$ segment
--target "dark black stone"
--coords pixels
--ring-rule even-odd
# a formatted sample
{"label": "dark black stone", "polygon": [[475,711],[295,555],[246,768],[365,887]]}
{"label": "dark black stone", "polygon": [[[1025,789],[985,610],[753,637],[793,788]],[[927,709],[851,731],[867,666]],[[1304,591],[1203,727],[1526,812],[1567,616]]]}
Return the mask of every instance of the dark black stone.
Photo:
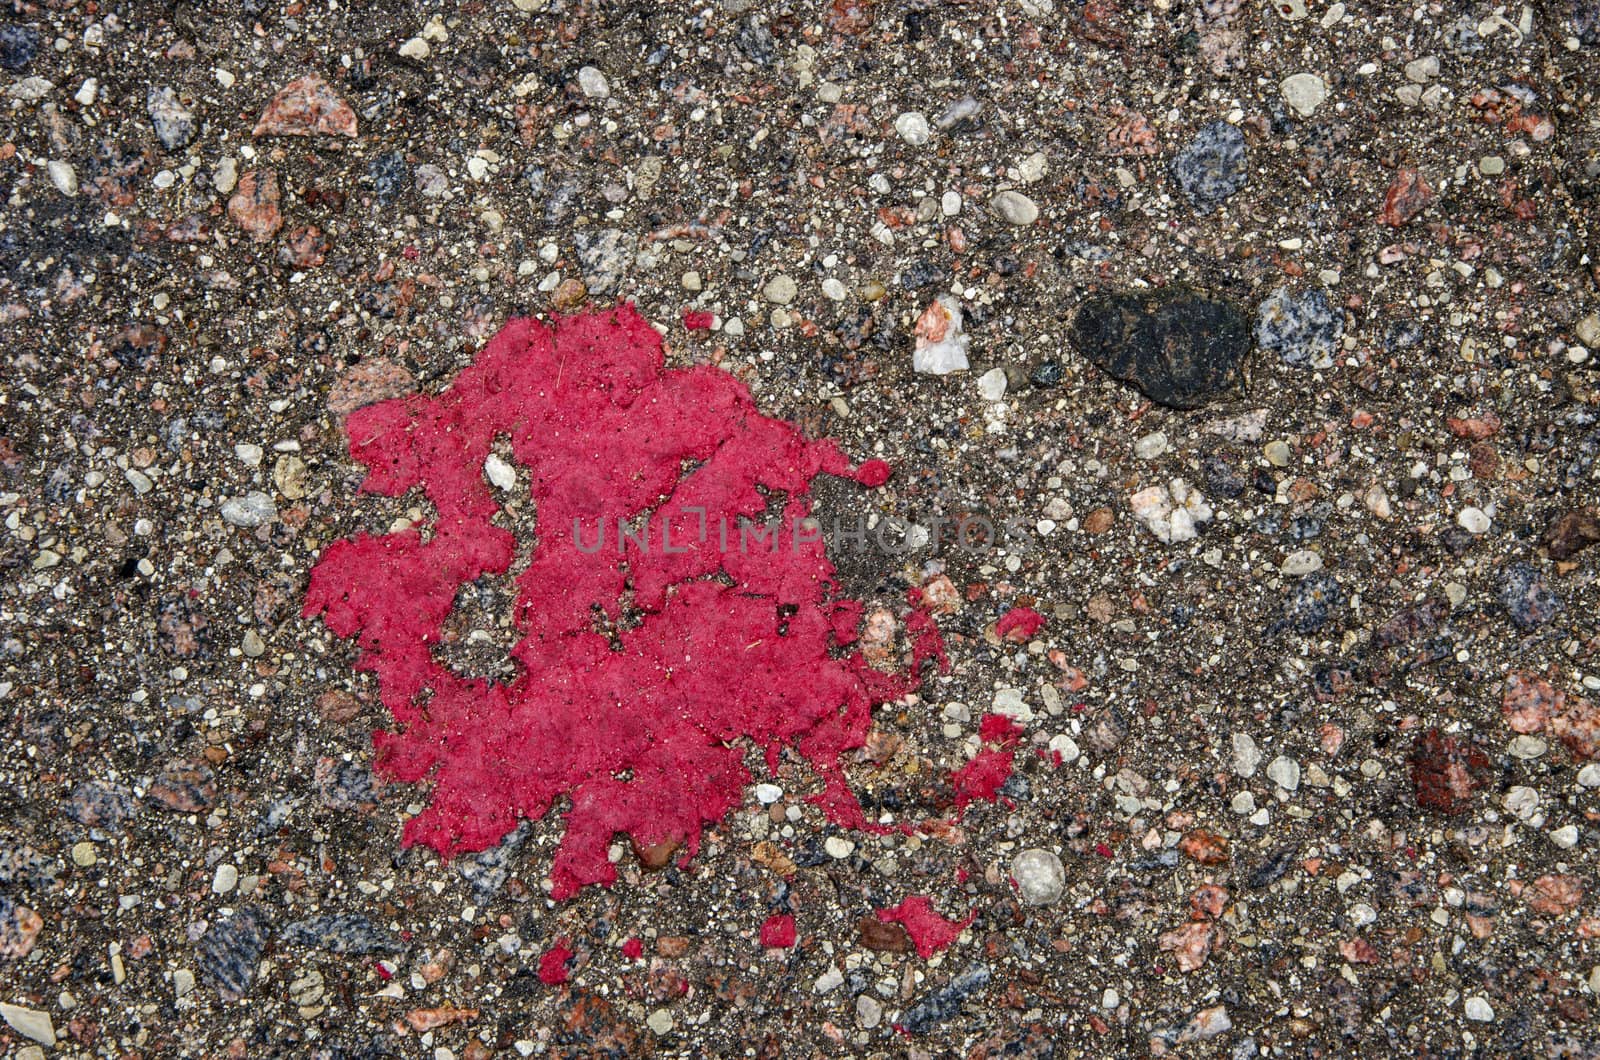
{"label": "dark black stone", "polygon": [[40,36],[37,30],[28,26],[8,25],[0,28],[0,68],[13,72],[21,71],[36,55],[39,44]]}
{"label": "dark black stone", "polygon": [[1292,846],[1278,849],[1252,871],[1246,878],[1247,886],[1253,889],[1261,889],[1271,885],[1286,874],[1295,857],[1295,850]]}
{"label": "dark black stone", "polygon": [[1205,459],[1202,466],[1206,476],[1208,492],[1226,499],[1234,499],[1241,495],[1247,486],[1244,478],[1235,471],[1223,457],[1211,456]]}
{"label": "dark black stone", "polygon": [[1250,328],[1244,316],[1232,306],[1180,288],[1153,292],[1116,294],[1092,299],[1081,308],[1072,327],[1073,344],[1100,368],[1133,385],[1159,404],[1182,409],[1201,408],[1229,390],[1237,381],[1240,365],[1250,350]]}
{"label": "dark black stone", "polygon": [[1036,366],[1030,376],[1031,383],[1036,387],[1047,388],[1059,385],[1064,375],[1063,367],[1059,361],[1053,360],[1048,360]]}

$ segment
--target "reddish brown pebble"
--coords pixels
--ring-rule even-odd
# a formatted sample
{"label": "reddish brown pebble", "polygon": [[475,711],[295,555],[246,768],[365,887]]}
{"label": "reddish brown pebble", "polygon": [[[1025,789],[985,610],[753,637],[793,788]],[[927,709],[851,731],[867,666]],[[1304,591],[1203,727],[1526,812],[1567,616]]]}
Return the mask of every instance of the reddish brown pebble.
{"label": "reddish brown pebble", "polygon": [[681,844],[673,838],[648,845],[634,844],[634,852],[641,865],[648,870],[659,870],[665,868],[679,848]]}
{"label": "reddish brown pebble", "polygon": [[240,177],[234,194],[228,201],[228,216],[256,242],[264,242],[271,239],[282,226],[283,220],[279,206],[280,192],[276,174],[270,169],[249,170]]}
{"label": "reddish brown pebble", "polygon": [[413,375],[406,369],[383,358],[374,358],[353,366],[342,374],[332,387],[327,402],[329,411],[341,418],[359,408],[412,392],[416,385]]}
{"label": "reddish brown pebble", "polygon": [[354,695],[342,690],[331,690],[320,694],[315,703],[317,712],[322,719],[330,723],[343,724],[353,720],[360,713],[361,705]]}
{"label": "reddish brown pebble", "polygon": [[1386,194],[1380,218],[1381,223],[1395,227],[1401,227],[1410,221],[1433,201],[1435,193],[1415,168],[1404,168],[1398,171]]}
{"label": "reddish brown pebble", "polygon": [[180,763],[169,767],[153,780],[146,794],[147,798],[156,805],[175,812],[194,813],[207,809],[216,799],[217,792],[213,771],[204,763]]}
{"label": "reddish brown pebble", "polygon": [[1201,865],[1216,865],[1229,861],[1228,841],[1224,836],[1204,828],[1197,828],[1185,835],[1179,843],[1179,851]]}
{"label": "reddish brown pebble", "polygon": [[1502,715],[1511,729],[1520,734],[1538,733],[1544,729],[1552,713],[1561,709],[1564,699],[1546,680],[1530,674],[1514,673],[1508,676],[1502,698]]}
{"label": "reddish brown pebble", "polygon": [[1582,550],[1600,541],[1600,516],[1593,507],[1568,511],[1560,514],[1552,521],[1545,534],[1544,540],[1552,559],[1567,560]]}
{"label": "reddish brown pebble", "polygon": [[872,25],[874,17],[872,0],[834,0],[829,10],[828,25],[834,32],[847,35],[854,35],[862,33]]}
{"label": "reddish brown pebble", "polygon": [[1549,726],[1551,733],[1562,742],[1573,755],[1580,759],[1592,759],[1600,756],[1600,712],[1590,700],[1583,698],[1575,698],[1565,703],[1564,709],[1552,716]]}
{"label": "reddish brown pebble", "polygon": [[1085,516],[1082,526],[1087,533],[1098,535],[1105,532],[1111,528],[1114,522],[1114,514],[1110,509],[1101,507],[1090,512]]}
{"label": "reddish brown pebble", "polygon": [[19,959],[28,955],[34,948],[38,936],[43,926],[43,919],[32,909],[14,903],[9,899],[0,894],[0,958]]}
{"label": "reddish brown pebble", "polygon": [[584,283],[576,278],[568,278],[559,284],[551,296],[551,306],[559,311],[568,312],[575,310],[582,305],[587,294],[587,290]]}
{"label": "reddish brown pebble", "polygon": [[478,1015],[478,1010],[446,1006],[438,1008],[420,1008],[409,1011],[405,1018],[408,1025],[419,1034],[453,1023],[470,1021]]}
{"label": "reddish brown pebble", "polygon": [[1584,899],[1585,889],[1582,879],[1574,875],[1549,874],[1536,878],[1523,895],[1530,909],[1541,914],[1555,916],[1565,915],[1577,906]]}
{"label": "reddish brown pebble", "polygon": [[1477,774],[1489,765],[1486,756],[1472,744],[1432,728],[1420,737],[1411,754],[1411,773],[1417,805],[1451,815],[1464,812],[1468,807],[1472,793],[1481,783]]}
{"label": "reddish brown pebble", "polygon": [[311,74],[289,83],[274,96],[262,113],[252,133],[253,137],[270,136],[310,136],[317,135],[357,137],[356,115],[319,75]]}
{"label": "reddish brown pebble", "polygon": [[300,226],[291,231],[279,253],[280,263],[299,269],[313,268],[322,264],[328,249],[328,241],[319,228],[314,226]]}
{"label": "reddish brown pebble", "polygon": [[912,942],[905,928],[898,923],[881,921],[871,915],[863,918],[858,922],[858,930],[863,947],[878,952],[906,953],[912,949]]}

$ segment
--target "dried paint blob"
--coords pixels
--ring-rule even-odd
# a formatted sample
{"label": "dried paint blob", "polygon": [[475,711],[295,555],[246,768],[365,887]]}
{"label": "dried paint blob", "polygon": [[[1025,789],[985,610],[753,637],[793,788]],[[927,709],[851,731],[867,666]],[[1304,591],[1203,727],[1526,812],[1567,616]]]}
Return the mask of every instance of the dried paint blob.
{"label": "dried paint blob", "polygon": [[925,960],[955,942],[976,917],[976,910],[961,920],[948,920],[936,911],[930,898],[920,895],[910,895],[897,906],[876,911],[877,918],[884,923],[897,922],[904,927],[919,955]]}
{"label": "dried paint blob", "polygon": [[[431,804],[405,826],[404,842],[425,844],[447,856],[491,847],[524,818],[538,818],[566,799],[565,832],[551,869],[554,898],[616,879],[608,848],[619,833],[642,849],[681,844],[692,856],[703,828],[736,807],[750,778],[744,753],[760,751],[770,772],[787,751],[810,765],[823,789],[812,798],[837,825],[871,828],[846,782],[839,756],[864,744],[872,706],[915,688],[915,676],[878,673],[851,648],[863,608],[840,594],[818,533],[807,532],[811,482],[821,472],[881,485],[889,469],[874,461],[857,470],[832,442],[806,440],[791,424],[761,415],[744,385],[716,367],[665,370],[659,336],[630,306],[607,313],[509,322],[442,394],[400,397],[354,411],[345,422],[353,457],[371,469],[362,489],[392,497],[420,489],[438,514],[428,528],[360,536],[329,546],[312,574],[304,610],[360,646],[360,668],[375,672],[394,730],[375,733],[378,771],[403,782],[432,782]],[[515,675],[501,682],[458,672],[440,654],[443,630],[463,586],[502,574],[515,579]],[[520,553],[485,470],[497,444],[524,469],[538,528]],[[916,610],[906,620],[921,656],[943,657],[931,619]]]}

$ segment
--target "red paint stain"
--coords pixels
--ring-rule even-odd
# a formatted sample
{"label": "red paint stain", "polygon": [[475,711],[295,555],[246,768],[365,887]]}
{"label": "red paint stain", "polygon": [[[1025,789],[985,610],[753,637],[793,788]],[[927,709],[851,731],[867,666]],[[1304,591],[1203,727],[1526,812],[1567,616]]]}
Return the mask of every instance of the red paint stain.
{"label": "red paint stain", "polygon": [[630,960],[636,961],[642,958],[643,952],[643,941],[636,937],[631,937],[621,946],[621,952],[624,957]]}
{"label": "red paint stain", "polygon": [[1010,718],[1003,714],[989,713],[980,721],[980,738],[985,745],[966,765],[950,774],[958,813],[974,800],[996,801],[999,790],[1010,776],[1013,768],[1015,749],[1025,731]]}
{"label": "red paint stain", "polygon": [[685,309],[682,314],[682,320],[686,330],[708,330],[714,325],[714,314],[707,311],[697,311]]}
{"label": "red paint stain", "polygon": [[766,948],[789,948],[794,946],[797,938],[796,926],[793,916],[784,914],[775,914],[768,917],[761,927],[759,935],[761,945]]}
{"label": "red paint stain", "polygon": [[918,953],[924,960],[955,942],[966,927],[972,923],[976,915],[975,910],[961,921],[948,920],[938,913],[927,896],[910,895],[895,907],[875,911],[877,918],[884,922],[899,922],[904,926]]}
{"label": "red paint stain", "polygon": [[574,955],[565,939],[561,939],[550,949],[540,956],[538,974],[541,981],[548,985],[556,985],[566,982],[569,976],[569,964]]}
{"label": "red paint stain", "polygon": [[1014,607],[1000,618],[996,625],[996,634],[999,638],[1015,643],[1025,642],[1033,637],[1045,623],[1045,617],[1029,607]]}
{"label": "red paint stain", "polygon": [[[419,489],[438,513],[427,533],[364,534],[328,546],[312,573],[304,610],[360,646],[359,668],[375,673],[394,729],[374,733],[377,771],[403,782],[432,784],[431,802],[404,830],[404,844],[424,843],[446,857],[493,846],[522,818],[540,818],[565,797],[565,831],[551,869],[554,899],[616,879],[607,848],[620,832],[643,848],[674,840],[694,855],[703,829],[737,806],[749,781],[745,748],[762,751],[769,772],[790,752],[816,772],[823,790],[812,798],[836,825],[875,831],[846,782],[840,755],[864,745],[873,706],[917,688],[916,672],[886,676],[839,649],[855,640],[863,605],[841,595],[821,541],[793,529],[810,511],[809,486],[820,472],[882,484],[888,467],[875,460],[857,470],[831,441],[809,441],[791,424],[761,415],[745,386],[717,367],[665,370],[659,335],[629,306],[610,312],[507,324],[443,393],[399,398],[356,410],[346,420],[352,456],[370,469],[362,490],[393,497]],[[482,469],[498,437],[527,471],[538,517],[537,540],[516,582],[517,676],[508,683],[468,678],[434,656],[461,585],[511,568],[518,546],[512,532],[493,523],[500,510]],[[908,615],[916,662],[947,664],[937,628],[925,611]],[[770,497],[782,520],[770,543],[740,548],[739,518],[763,522]],[[652,529],[648,547],[618,544],[617,524],[646,514]],[[610,528],[604,548],[591,550],[600,527]],[[718,524],[725,520],[733,539],[724,548]]]}

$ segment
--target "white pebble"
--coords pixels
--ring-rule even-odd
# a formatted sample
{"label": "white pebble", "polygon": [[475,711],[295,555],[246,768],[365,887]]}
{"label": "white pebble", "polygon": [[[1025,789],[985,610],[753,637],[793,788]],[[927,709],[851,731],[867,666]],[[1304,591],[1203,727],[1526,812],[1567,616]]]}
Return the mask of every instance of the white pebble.
{"label": "white pebble", "polygon": [[1168,452],[1170,448],[1169,440],[1165,432],[1157,431],[1141,437],[1134,445],[1134,454],[1137,458],[1145,460],[1152,460]]}
{"label": "white pebble", "polygon": [[1280,569],[1283,574],[1287,576],[1297,577],[1312,573],[1322,568],[1323,560],[1320,554],[1311,550],[1299,550],[1286,557]]}
{"label": "white pebble", "polygon": [[484,468],[485,476],[491,484],[503,491],[511,491],[516,486],[516,472],[514,468],[497,454],[491,453],[485,459]]}
{"label": "white pebble", "polygon": [[1013,190],[1006,190],[998,193],[991,199],[991,207],[1008,223],[1018,226],[1027,226],[1033,224],[1039,216],[1038,206],[1030,197]]}
{"label": "white pebble", "polygon": [[1301,770],[1297,762],[1293,759],[1286,756],[1279,756],[1270,763],[1267,770],[1268,777],[1283,790],[1292,792],[1299,787]]}
{"label": "white pebble", "polygon": [[1245,778],[1252,777],[1258,769],[1262,756],[1254,739],[1247,733],[1237,732],[1232,735],[1233,763],[1233,770],[1236,775]]}
{"label": "white pebble", "polygon": [[978,378],[977,385],[980,395],[986,400],[993,402],[999,401],[1004,397],[1007,387],[1007,378],[1003,369],[998,367],[990,370]]}
{"label": "white pebble", "polygon": [[1317,75],[1307,72],[1301,72],[1290,76],[1281,83],[1280,89],[1284,98],[1295,112],[1303,117],[1309,116],[1326,100],[1329,90],[1325,81]]}
{"label": "white pebble", "polygon": [[1481,535],[1487,532],[1490,526],[1490,518],[1482,509],[1475,506],[1470,506],[1461,510],[1457,518],[1458,525],[1463,529],[1474,535]]}
{"label": "white pebble", "polygon": [[1492,1007],[1486,999],[1478,994],[1466,999],[1463,1010],[1467,1019],[1479,1022],[1491,1022],[1494,1018],[1494,1012]]}
{"label": "white pebble", "polygon": [[824,849],[829,856],[837,860],[842,860],[850,856],[855,850],[855,842],[840,836],[830,836],[825,840]]}
{"label": "white pebble", "polygon": [[602,72],[594,66],[584,66],[579,70],[578,77],[580,88],[586,98],[607,98],[610,94],[610,89],[608,81]]}
{"label": "white pebble", "polygon": [[1049,906],[1059,902],[1064,891],[1065,878],[1064,867],[1058,855],[1046,849],[1035,848],[1021,852],[1012,861],[1011,874],[1017,883],[1021,898],[1027,904],[1034,906]]}
{"label": "white pebble", "polygon": [[58,160],[50,160],[47,164],[47,170],[49,178],[54,187],[64,196],[71,197],[76,195],[79,187],[77,174],[73,166],[69,163]]}
{"label": "white pebble", "polygon": [[899,115],[895,122],[896,133],[909,145],[919,147],[924,145],[930,140],[931,132],[926,116],[919,112],[906,112]]}

